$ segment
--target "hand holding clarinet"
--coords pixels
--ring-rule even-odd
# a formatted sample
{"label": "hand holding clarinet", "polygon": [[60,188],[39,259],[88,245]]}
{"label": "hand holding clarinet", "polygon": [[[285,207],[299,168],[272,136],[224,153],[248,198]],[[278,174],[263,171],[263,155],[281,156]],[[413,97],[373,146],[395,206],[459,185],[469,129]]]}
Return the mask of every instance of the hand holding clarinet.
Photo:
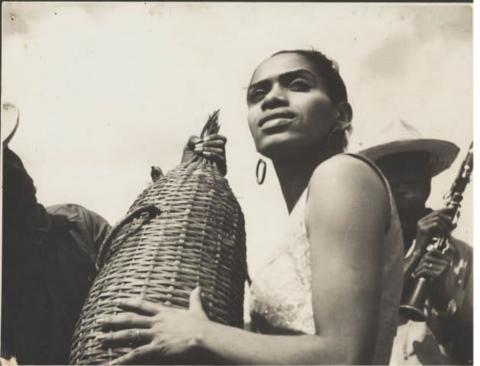
{"label": "hand holding clarinet", "polygon": [[416,241],[413,253],[411,265],[407,266],[406,272],[410,271],[412,276],[415,280],[413,286],[406,286],[403,296],[403,300],[400,309],[401,314],[412,320],[421,321],[425,320],[425,303],[428,290],[438,279],[442,278],[450,264],[450,254],[456,250],[449,243],[450,233],[455,228],[460,212],[461,203],[466,186],[469,182],[473,167],[473,141],[459,172],[450,190],[445,197],[446,208],[434,211],[420,219],[417,225]]}

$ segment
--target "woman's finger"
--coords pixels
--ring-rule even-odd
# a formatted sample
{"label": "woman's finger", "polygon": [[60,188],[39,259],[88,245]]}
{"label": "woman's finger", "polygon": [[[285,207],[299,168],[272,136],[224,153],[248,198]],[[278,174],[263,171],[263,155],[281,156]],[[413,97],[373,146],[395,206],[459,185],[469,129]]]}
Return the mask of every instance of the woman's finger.
{"label": "woman's finger", "polygon": [[208,152],[213,154],[217,154],[221,156],[222,155],[224,154],[224,150],[219,148],[211,147],[204,147],[203,149],[203,153]]}
{"label": "woman's finger", "polygon": [[124,299],[116,301],[116,305],[120,308],[125,310],[129,310],[142,315],[148,315],[152,316],[156,314],[161,311],[162,306],[153,302],[139,298],[132,298],[130,299]]}
{"label": "woman's finger", "polygon": [[195,145],[201,142],[202,140],[197,136],[190,136],[190,138],[188,139],[186,147],[190,149],[193,149]]}
{"label": "woman's finger", "polygon": [[102,329],[107,330],[116,330],[134,328],[149,328],[152,322],[151,317],[147,316],[140,315],[133,313],[129,312],[127,313],[123,313],[105,318],[101,320],[102,325]]}
{"label": "woman's finger", "polygon": [[213,135],[206,136],[204,139],[205,142],[213,141],[215,140],[219,140],[223,142],[223,144],[224,146],[227,141],[227,138],[225,136],[218,134],[211,134]]}
{"label": "woman's finger", "polygon": [[102,343],[102,347],[106,348],[127,347],[125,346],[134,347],[146,344],[151,342],[153,335],[152,331],[148,329],[129,329],[127,330],[122,330],[114,332],[103,334],[98,337],[98,340]]}
{"label": "woman's finger", "polygon": [[125,355],[118,358],[110,363],[110,365],[124,365],[141,364],[148,360],[154,354],[158,352],[155,346],[156,345],[149,344],[141,346],[133,350]]}
{"label": "woman's finger", "polygon": [[208,319],[208,317],[203,307],[201,299],[201,289],[200,287],[196,287],[191,293],[189,299],[189,311],[193,312],[206,319]]}
{"label": "woman's finger", "polygon": [[204,147],[213,147],[224,148],[225,146],[225,141],[223,140],[207,140],[209,141],[204,141],[203,144]]}
{"label": "woman's finger", "polygon": [[220,147],[211,146],[203,144],[198,144],[200,145],[196,145],[193,151],[197,153],[202,153],[209,152],[218,154],[225,155],[225,151],[224,148]]}
{"label": "woman's finger", "polygon": [[218,154],[220,155],[225,154],[225,150],[222,149],[218,147],[204,146],[203,149],[204,152],[208,151],[214,154]]}

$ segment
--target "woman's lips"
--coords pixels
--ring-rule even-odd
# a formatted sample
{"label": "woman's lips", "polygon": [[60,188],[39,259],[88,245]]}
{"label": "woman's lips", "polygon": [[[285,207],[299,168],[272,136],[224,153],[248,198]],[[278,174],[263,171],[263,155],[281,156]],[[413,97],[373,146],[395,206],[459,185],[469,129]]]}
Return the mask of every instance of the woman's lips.
{"label": "woman's lips", "polygon": [[259,125],[259,130],[266,131],[282,127],[291,123],[295,116],[293,113],[287,112],[281,113],[274,113],[265,117],[260,120]]}
{"label": "woman's lips", "polygon": [[264,122],[259,128],[260,130],[264,131],[268,131],[275,130],[279,128],[283,127],[291,123],[292,122],[292,118],[279,117],[279,118],[270,119]]}

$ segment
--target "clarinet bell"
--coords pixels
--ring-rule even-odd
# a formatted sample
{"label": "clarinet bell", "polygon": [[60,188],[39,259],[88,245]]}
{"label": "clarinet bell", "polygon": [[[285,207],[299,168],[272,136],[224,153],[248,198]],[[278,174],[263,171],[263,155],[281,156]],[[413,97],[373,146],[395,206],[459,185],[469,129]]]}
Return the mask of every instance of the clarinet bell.
{"label": "clarinet bell", "polygon": [[411,293],[404,296],[404,300],[400,306],[399,313],[404,317],[410,320],[421,322],[421,321],[425,321],[426,317],[425,310],[425,306],[427,290],[427,279],[420,277],[416,283]]}

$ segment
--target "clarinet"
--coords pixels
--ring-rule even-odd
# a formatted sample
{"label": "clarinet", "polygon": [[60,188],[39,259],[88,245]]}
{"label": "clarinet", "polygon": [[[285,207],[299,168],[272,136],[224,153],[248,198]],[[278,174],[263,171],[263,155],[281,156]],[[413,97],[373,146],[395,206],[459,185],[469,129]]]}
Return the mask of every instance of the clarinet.
{"label": "clarinet", "polygon": [[[452,219],[453,224],[457,224],[460,214],[461,203],[463,199],[463,194],[467,185],[470,181],[470,179],[473,169],[473,141],[470,146],[467,154],[461,166],[458,174],[449,191],[443,196],[446,208],[451,208],[453,212]],[[419,277],[413,285],[412,290],[402,296],[402,302],[400,306],[400,314],[409,319],[415,321],[423,321],[426,319],[425,306],[428,283],[427,279],[423,277]],[[427,251],[437,250],[444,254],[451,248],[447,236],[432,237],[432,243],[427,247]]]}

